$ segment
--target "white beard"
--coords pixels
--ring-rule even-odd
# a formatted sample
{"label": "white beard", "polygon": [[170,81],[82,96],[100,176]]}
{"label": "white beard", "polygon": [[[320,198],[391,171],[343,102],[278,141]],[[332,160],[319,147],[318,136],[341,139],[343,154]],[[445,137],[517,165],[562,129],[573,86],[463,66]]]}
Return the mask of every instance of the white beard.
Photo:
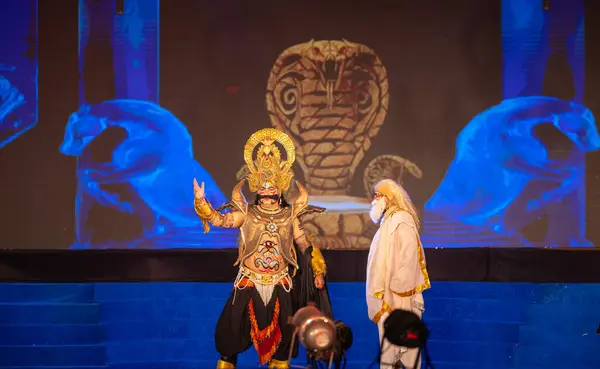
{"label": "white beard", "polygon": [[385,201],[385,200],[382,196],[382,198],[373,201],[371,204],[372,207],[370,211],[370,217],[373,222],[373,223],[378,224],[380,221],[385,211],[386,206]]}

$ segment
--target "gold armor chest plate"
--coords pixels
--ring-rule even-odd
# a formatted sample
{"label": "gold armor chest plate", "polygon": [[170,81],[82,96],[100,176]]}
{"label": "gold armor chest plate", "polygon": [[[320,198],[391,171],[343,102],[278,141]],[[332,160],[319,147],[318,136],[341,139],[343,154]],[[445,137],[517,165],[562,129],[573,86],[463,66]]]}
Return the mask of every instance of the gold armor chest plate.
{"label": "gold armor chest plate", "polygon": [[286,262],[297,269],[297,261],[293,243],[293,224],[292,207],[281,208],[278,212],[268,213],[262,210],[257,206],[250,206],[246,215],[245,221],[240,229],[239,252],[240,253],[238,261],[242,263],[259,249],[260,245],[271,245],[279,250]]}

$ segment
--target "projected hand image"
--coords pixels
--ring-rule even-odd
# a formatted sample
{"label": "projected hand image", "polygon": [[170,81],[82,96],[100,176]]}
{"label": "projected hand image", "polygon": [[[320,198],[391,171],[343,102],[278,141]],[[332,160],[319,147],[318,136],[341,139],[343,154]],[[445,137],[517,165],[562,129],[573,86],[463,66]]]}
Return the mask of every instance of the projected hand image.
{"label": "projected hand image", "polygon": [[[593,151],[600,148],[600,139],[592,113],[582,105],[549,97],[524,97],[507,100],[479,114],[461,131],[456,142],[456,154],[442,182],[425,207],[429,217],[438,217],[450,221],[491,230],[495,233],[522,244],[533,245],[523,234],[523,229],[532,222],[546,216],[554,232],[548,231],[542,245],[589,245],[581,224],[574,224],[578,218],[573,214],[576,204],[563,204],[562,209],[574,209],[569,212],[554,210],[553,205],[564,201],[584,179],[584,169],[578,155],[570,155],[560,159],[550,159],[547,146],[535,135],[535,127],[545,124],[552,125],[573,143],[572,153]],[[473,228],[472,233],[478,233],[477,229]],[[559,233],[554,227],[560,227]]]}
{"label": "projected hand image", "polygon": [[16,2],[8,2],[2,5],[0,12],[0,32],[2,43],[0,50],[0,149],[36,125],[38,118],[37,104],[38,98],[37,94],[38,84],[37,78],[38,70],[37,45],[37,0],[25,0]]}
{"label": "projected hand image", "polygon": [[[24,104],[25,100],[23,95],[8,79],[1,75],[0,76],[0,124],[2,135],[0,138],[0,147],[4,146],[5,144],[9,142],[14,134],[14,132],[19,130],[21,123],[19,120],[11,119],[11,115],[16,109]],[[2,66],[0,66],[0,72],[3,70]]]}
{"label": "projected hand image", "polygon": [[[84,106],[69,118],[60,150],[64,155],[79,157],[77,175],[81,193],[77,197],[77,228],[76,247],[140,247],[139,242],[162,235],[176,233],[182,229],[203,230],[191,204],[194,198],[189,186],[194,177],[201,178],[207,185],[206,197],[214,204],[225,203],[225,197],[207,171],[193,158],[192,139],[183,123],[165,109],[151,102],[132,100],[112,100],[90,106]],[[135,239],[121,240],[119,234],[108,236],[110,240],[96,241],[98,236],[93,233],[100,226],[95,222],[87,222],[93,205],[108,208],[119,213],[131,214],[135,221],[141,223],[141,230]],[[111,146],[105,140],[107,136],[118,136],[119,140]],[[119,223],[118,218],[110,217],[102,221]],[[104,151],[104,160],[98,160],[98,151]],[[172,244],[168,247],[182,247],[183,245]]]}

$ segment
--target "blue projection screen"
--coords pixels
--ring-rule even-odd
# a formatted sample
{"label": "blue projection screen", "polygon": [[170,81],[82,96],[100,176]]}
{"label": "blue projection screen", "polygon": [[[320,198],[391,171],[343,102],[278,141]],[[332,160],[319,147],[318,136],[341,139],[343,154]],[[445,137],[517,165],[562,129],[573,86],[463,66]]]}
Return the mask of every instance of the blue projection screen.
{"label": "blue projection screen", "polygon": [[38,79],[38,39],[37,16],[38,11],[37,0],[9,0],[2,3],[4,9],[0,9],[0,38],[2,47],[0,49],[0,148],[2,148],[36,125],[38,121],[38,91],[37,87]]}
{"label": "blue projection screen", "polygon": [[[582,105],[584,76],[583,0],[555,2],[549,10],[544,10],[540,0],[504,0],[502,4],[503,102],[476,115],[460,132],[456,140],[456,153],[441,184],[425,206],[431,226],[431,232],[426,231],[430,245],[448,246],[455,245],[586,247],[592,246],[585,233],[585,168],[584,153],[600,149],[600,139],[592,112]],[[558,148],[552,146],[554,140],[541,140],[539,129],[551,126],[571,144]],[[546,224],[532,240],[527,234],[527,226],[542,218]],[[559,86],[550,78],[560,74]]]}
{"label": "blue projection screen", "polygon": [[[259,128],[274,127],[287,132],[296,145],[295,177],[308,188],[312,204],[329,209],[323,214],[306,216],[304,227],[322,248],[367,249],[376,228],[367,215],[375,182],[386,177],[401,182],[420,209],[423,220],[422,240],[425,247],[593,247],[595,239],[586,233],[586,156],[600,147],[594,114],[584,104],[584,29],[583,0],[557,1],[545,11],[540,0],[508,0],[487,4],[475,0],[442,6],[444,16],[410,3],[390,9],[383,0],[360,5],[354,13],[334,1],[315,12],[310,5],[274,4],[268,13],[251,4],[182,0],[178,3],[155,0],[126,0],[123,14],[118,14],[114,0],[78,0],[78,69],[64,72],[79,74],[78,99],[69,115],[62,117],[62,142],[56,141],[52,159],[64,166],[76,164],[71,177],[52,180],[57,188],[62,180],[77,183],[74,197],[73,238],[70,248],[237,248],[237,230],[213,229],[206,235],[193,209],[192,179],[204,181],[209,199],[215,208],[227,202],[233,187],[244,174],[242,152],[246,139]],[[0,115],[2,147],[37,123],[37,1],[5,1],[0,16],[4,46],[0,52]],[[293,199],[298,190],[292,186],[286,198]]]}

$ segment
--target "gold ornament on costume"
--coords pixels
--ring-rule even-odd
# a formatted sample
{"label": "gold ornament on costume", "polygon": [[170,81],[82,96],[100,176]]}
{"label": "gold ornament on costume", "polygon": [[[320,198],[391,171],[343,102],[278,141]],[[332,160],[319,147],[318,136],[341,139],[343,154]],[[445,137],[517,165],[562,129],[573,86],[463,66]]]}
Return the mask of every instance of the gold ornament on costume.
{"label": "gold ornament on costume", "polygon": [[[246,144],[244,150],[244,159],[248,172],[246,177],[251,191],[256,192],[261,188],[275,187],[281,192],[289,189],[293,174],[291,168],[295,160],[295,149],[294,144],[288,135],[281,131],[271,128],[266,128],[258,131],[251,135]],[[286,159],[282,161],[280,149],[275,144],[280,143],[286,153]],[[254,153],[256,150],[256,158]]]}
{"label": "gold ornament on costume", "polygon": [[[286,200],[293,203],[298,195],[298,187],[291,185],[287,191],[282,191],[281,194],[285,196]],[[236,173],[236,181],[239,182],[246,179],[250,172],[247,165],[244,163]],[[294,179],[296,177],[295,172],[291,171]]]}

